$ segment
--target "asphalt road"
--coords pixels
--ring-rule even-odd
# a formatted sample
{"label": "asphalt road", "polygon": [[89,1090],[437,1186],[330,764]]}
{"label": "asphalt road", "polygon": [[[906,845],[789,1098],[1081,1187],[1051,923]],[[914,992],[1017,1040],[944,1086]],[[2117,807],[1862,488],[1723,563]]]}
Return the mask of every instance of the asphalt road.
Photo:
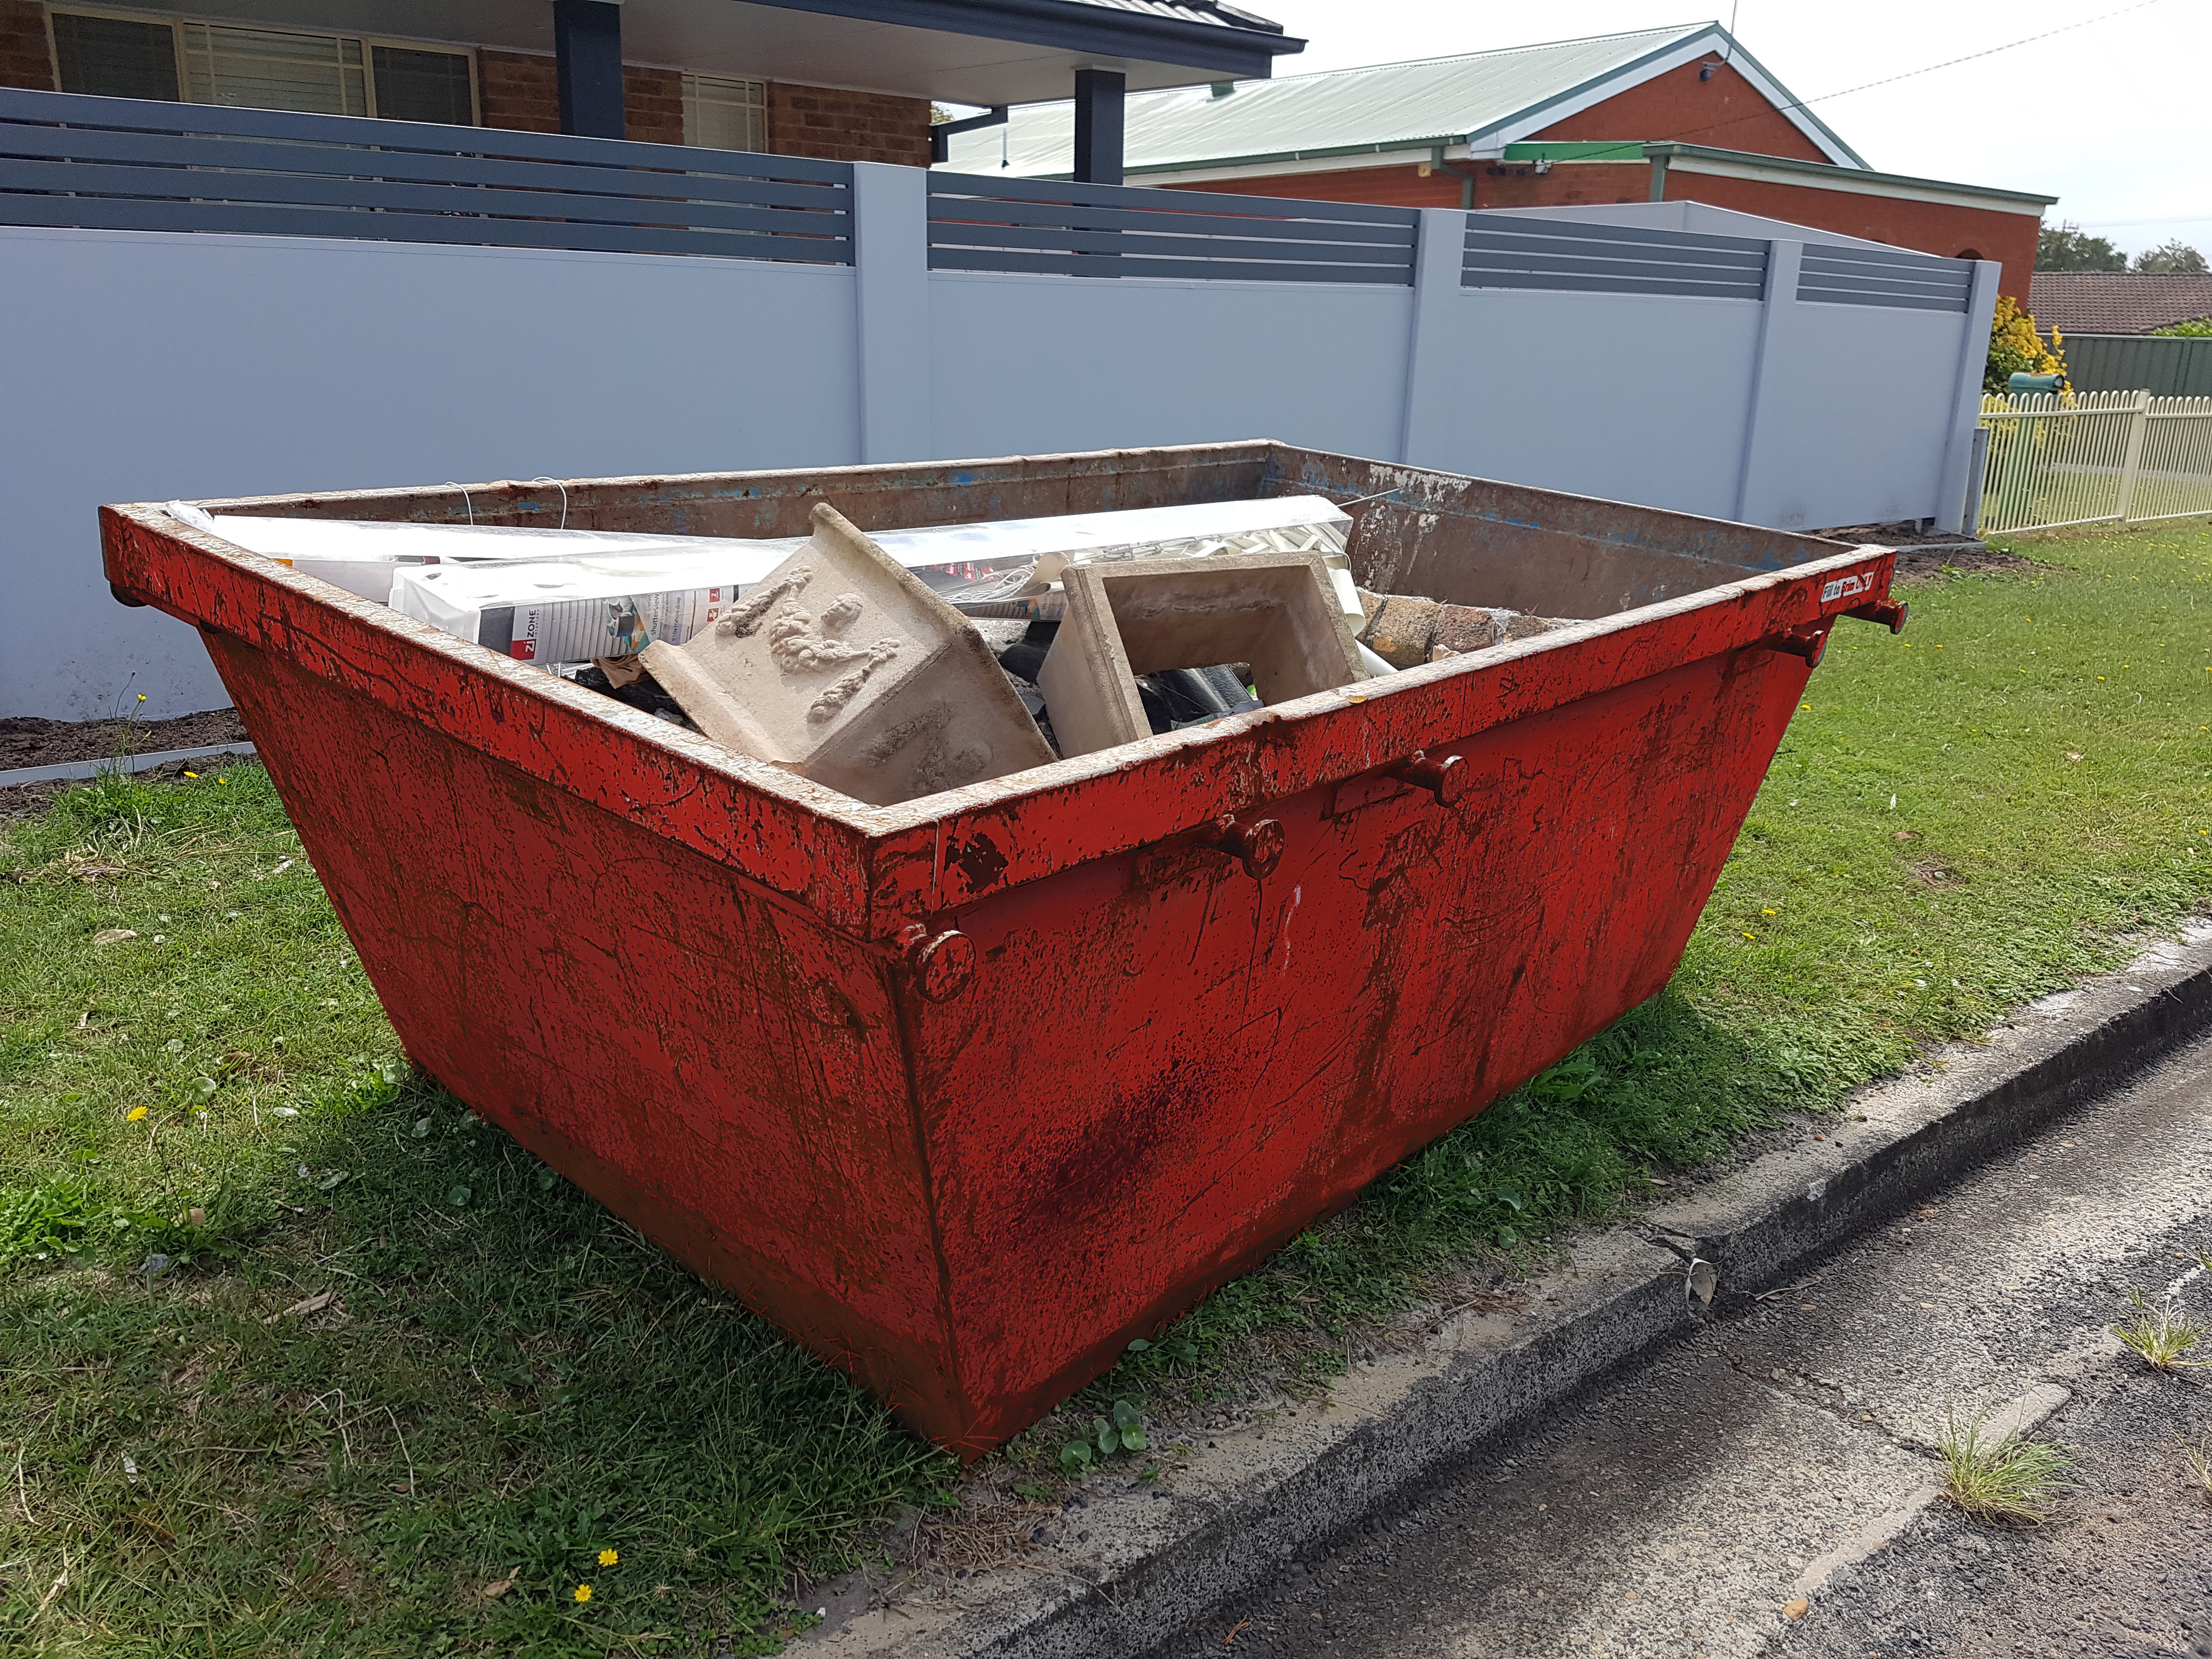
{"label": "asphalt road", "polygon": [[[2212,1041],[2205,1041],[2070,1117],[1763,1301],[1723,1290],[1708,1325],[1532,1428],[1494,1445],[1449,1480],[1324,1556],[1288,1564],[1273,1588],[1165,1644],[1158,1653],[1425,1659],[1577,1655],[1876,1659],[1877,1655],[2212,1656],[2212,1500],[2184,1458],[2179,1437],[2212,1435],[2212,1369],[2161,1377],[2122,1351],[2107,1333],[2138,1288],[2212,1326],[2212,1276],[2195,1259],[2212,1248]],[[2074,1489],[2040,1528],[1968,1520],[1941,1496],[1932,1442],[1942,1415],[2010,1412],[2075,1457]]]}

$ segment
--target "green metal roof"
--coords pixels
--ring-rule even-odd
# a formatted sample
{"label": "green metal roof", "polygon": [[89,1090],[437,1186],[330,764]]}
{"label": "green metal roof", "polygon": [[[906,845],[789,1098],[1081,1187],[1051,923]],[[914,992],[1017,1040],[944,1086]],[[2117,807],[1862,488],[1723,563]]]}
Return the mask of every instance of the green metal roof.
{"label": "green metal roof", "polygon": [[[1126,165],[1129,174],[1382,153],[1483,139],[1601,87],[1657,58],[1708,40],[1713,52],[1729,52],[1744,72],[1782,91],[1717,23],[1694,23],[1438,58],[1237,83],[1224,95],[1206,86],[1133,94],[1127,99]],[[1072,165],[1073,106],[1059,102],[1017,106],[1004,126],[979,129],[951,138],[948,167],[958,171],[1038,176],[1067,175]],[[1792,116],[1845,164],[1864,165],[1843,142],[1804,111]]]}

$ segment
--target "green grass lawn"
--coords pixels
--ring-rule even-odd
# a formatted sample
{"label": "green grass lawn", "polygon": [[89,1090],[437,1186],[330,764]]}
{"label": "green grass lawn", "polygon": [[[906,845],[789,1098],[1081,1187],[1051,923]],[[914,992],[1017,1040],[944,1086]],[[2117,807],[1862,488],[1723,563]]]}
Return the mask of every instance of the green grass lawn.
{"label": "green grass lawn", "polygon": [[[249,767],[171,786],[112,781],[68,794],[0,842],[0,1640],[30,1653],[323,1655],[699,1651],[702,1633],[764,1652],[806,1620],[805,1583],[851,1564],[871,1519],[901,1504],[944,1504],[957,1474],[836,1376],[684,1272],[448,1097],[412,1080],[264,776]],[[1255,1340],[1310,1328],[1334,1333],[1420,1297],[1425,1277],[1482,1252],[1528,1252],[1571,1223],[1613,1215],[1786,1114],[1825,1108],[1933,1040],[1973,1035],[2017,1003],[2125,959],[2128,943],[2212,902],[2212,532],[2193,527],[2026,544],[2045,568],[1919,586],[1905,636],[1845,623],[1790,732],[1673,988],[1528,1087],[1376,1182],[1360,1203],[1234,1284],[1086,1394],[1080,1420],[1114,1401],[1229,1387]],[[1053,1481],[1076,1413],[1063,1413],[972,1478]]]}

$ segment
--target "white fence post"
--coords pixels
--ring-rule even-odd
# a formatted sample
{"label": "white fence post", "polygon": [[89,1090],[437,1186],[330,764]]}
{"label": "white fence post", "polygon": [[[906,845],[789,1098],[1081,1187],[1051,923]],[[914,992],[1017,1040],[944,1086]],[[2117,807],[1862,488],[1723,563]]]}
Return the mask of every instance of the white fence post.
{"label": "white fence post", "polygon": [[2151,395],[2147,390],[2134,393],[2134,405],[2127,437],[2115,515],[2124,526],[2130,520],[2136,483],[2139,477]]}
{"label": "white fence post", "polygon": [[926,170],[886,164],[854,162],[853,206],[857,316],[858,459],[866,463],[925,459],[932,455],[930,407],[931,334],[928,280],[927,173]]}
{"label": "white fence post", "polygon": [[1423,453],[1422,439],[1448,431],[1451,411],[1445,399],[1454,384],[1467,378],[1468,364],[1464,355],[1453,352],[1458,338],[1454,327],[1461,321],[1468,214],[1454,209],[1425,209],[1420,211],[1417,236],[1399,455],[1406,465],[1443,464],[1449,456]]}

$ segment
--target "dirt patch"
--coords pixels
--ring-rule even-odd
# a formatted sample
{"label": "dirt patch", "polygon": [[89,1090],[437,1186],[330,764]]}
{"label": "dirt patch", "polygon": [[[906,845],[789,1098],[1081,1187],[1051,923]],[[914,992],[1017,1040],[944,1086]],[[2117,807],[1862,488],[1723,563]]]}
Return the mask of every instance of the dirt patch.
{"label": "dirt patch", "polygon": [[111,758],[125,753],[145,754],[249,741],[237,711],[227,708],[159,720],[131,721],[118,719],[71,722],[26,717],[0,719],[0,771]]}
{"label": "dirt patch", "polygon": [[2018,573],[2041,568],[2033,561],[1992,548],[1979,540],[1946,532],[1922,532],[1908,521],[1893,524],[1849,526],[1817,532],[1822,538],[1846,544],[1871,544],[1897,550],[1896,576],[1904,581],[1940,580],[1952,574]]}

